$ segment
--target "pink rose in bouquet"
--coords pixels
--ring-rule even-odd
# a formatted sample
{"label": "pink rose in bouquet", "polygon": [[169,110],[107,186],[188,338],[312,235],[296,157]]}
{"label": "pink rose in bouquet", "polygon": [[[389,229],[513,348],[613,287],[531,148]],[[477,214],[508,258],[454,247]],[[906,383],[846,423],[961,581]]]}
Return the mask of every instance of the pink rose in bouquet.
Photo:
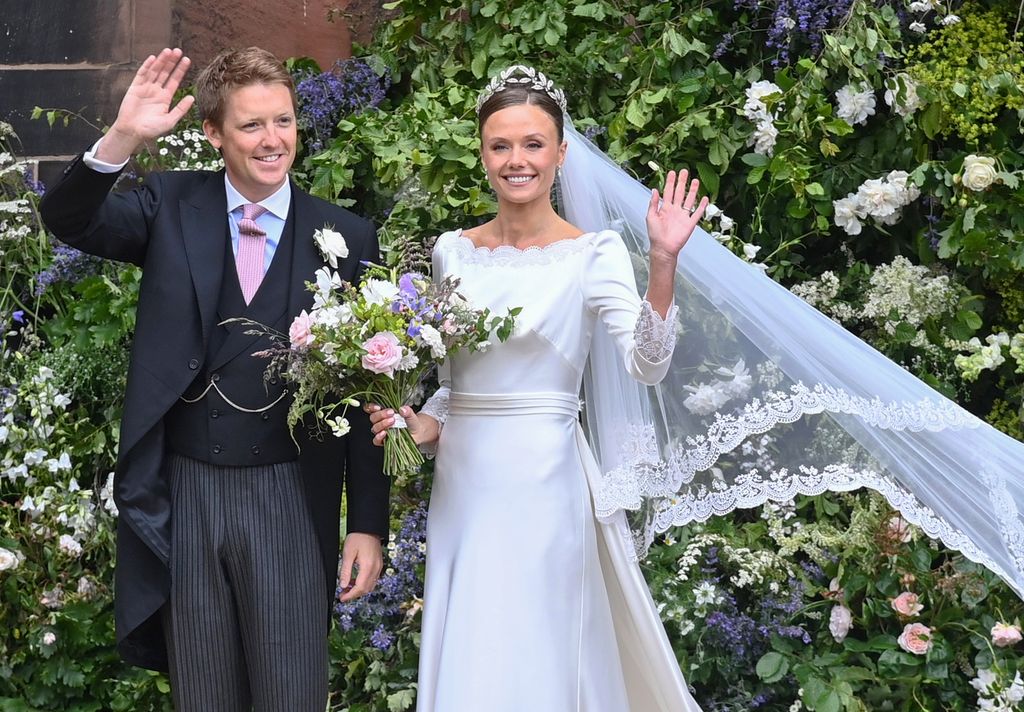
{"label": "pink rose in bouquet", "polygon": [[309,347],[314,342],[314,337],[312,331],[312,327],[314,322],[313,317],[308,314],[306,310],[302,310],[300,314],[294,319],[289,329],[289,338],[292,349],[301,349]]}
{"label": "pink rose in bouquet", "polygon": [[361,345],[366,352],[361,359],[362,366],[368,371],[393,377],[396,367],[401,363],[403,356],[402,348],[397,336],[390,332],[379,332]]}

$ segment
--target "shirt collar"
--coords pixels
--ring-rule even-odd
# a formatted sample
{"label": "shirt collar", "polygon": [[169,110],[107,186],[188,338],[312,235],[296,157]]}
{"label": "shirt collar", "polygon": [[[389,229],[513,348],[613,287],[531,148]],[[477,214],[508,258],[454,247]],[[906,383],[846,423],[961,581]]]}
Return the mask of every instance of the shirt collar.
{"label": "shirt collar", "polygon": [[[280,188],[267,198],[257,202],[269,212],[282,220],[286,220],[290,206],[291,196],[291,187],[290,180],[286,180]],[[233,185],[225,172],[224,176],[227,202],[227,213],[232,213],[241,206],[251,202],[239,193]]]}

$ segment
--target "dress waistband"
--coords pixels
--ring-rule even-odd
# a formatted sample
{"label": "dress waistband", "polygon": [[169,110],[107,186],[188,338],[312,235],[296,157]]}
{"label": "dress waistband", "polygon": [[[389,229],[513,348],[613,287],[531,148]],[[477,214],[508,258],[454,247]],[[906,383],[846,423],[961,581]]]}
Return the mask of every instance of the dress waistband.
{"label": "dress waistband", "polygon": [[451,392],[449,400],[449,415],[503,415],[507,416],[522,415],[547,414],[565,415],[576,419],[581,408],[581,402],[578,398],[565,393],[551,392],[520,393],[514,394],[491,394]]}

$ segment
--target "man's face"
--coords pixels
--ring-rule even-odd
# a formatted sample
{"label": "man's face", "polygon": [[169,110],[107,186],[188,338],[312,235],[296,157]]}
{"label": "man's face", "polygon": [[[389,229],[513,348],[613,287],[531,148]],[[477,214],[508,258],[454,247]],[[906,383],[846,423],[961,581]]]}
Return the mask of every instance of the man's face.
{"label": "man's face", "polygon": [[221,150],[230,182],[248,201],[257,202],[268,197],[284,184],[294,160],[297,140],[296,117],[289,88],[281,84],[255,84],[236,89],[229,95],[222,123],[219,127],[208,120],[203,123],[204,132],[213,146]]}

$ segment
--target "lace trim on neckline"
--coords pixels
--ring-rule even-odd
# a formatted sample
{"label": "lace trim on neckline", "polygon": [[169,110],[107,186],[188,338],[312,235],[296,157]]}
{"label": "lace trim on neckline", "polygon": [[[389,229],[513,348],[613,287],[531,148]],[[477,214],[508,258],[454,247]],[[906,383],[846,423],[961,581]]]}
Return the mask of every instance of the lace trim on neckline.
{"label": "lace trim on neckline", "polygon": [[525,248],[503,245],[493,248],[478,246],[469,237],[464,236],[462,228],[444,235],[438,242],[438,247],[447,241],[453,250],[463,256],[468,263],[478,264],[527,266],[552,263],[567,255],[574,254],[581,251],[591,244],[591,239],[600,233],[588,232],[574,238],[564,238],[542,246],[530,246]]}

